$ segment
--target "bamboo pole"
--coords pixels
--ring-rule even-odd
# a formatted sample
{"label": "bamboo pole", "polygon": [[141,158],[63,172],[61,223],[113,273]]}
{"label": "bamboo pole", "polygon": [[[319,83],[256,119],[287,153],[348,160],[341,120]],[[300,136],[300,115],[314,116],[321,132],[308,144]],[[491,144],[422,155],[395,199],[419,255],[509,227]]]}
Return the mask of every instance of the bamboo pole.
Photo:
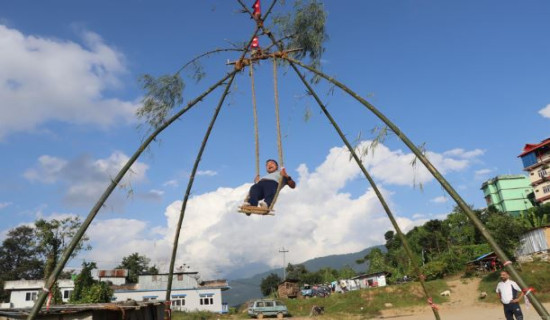
{"label": "bamboo pole", "polygon": [[191,191],[196,173],[201,159],[210,135],[226,97],[232,84],[236,74],[233,74],[230,78],[228,82],[212,117],[211,121],[203,139],[201,146],[194,163],[189,180],[182,205],[174,239],[170,264],[168,282],[167,281],[166,297],[165,301],[170,301],[173,278],[173,273],[178,246],[182,223],[185,215],[185,210]]}

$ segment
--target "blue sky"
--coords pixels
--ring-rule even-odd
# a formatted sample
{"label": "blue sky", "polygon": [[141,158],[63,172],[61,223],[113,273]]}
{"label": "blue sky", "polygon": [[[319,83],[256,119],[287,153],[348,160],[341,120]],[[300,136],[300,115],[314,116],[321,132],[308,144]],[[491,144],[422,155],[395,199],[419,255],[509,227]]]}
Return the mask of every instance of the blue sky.
{"label": "blue sky", "polygon": [[[126,159],[135,151],[144,135],[134,114],[143,94],[137,79],[142,74],[162,75],[175,72],[188,61],[203,52],[248,40],[254,26],[236,1],[70,1],[40,2],[14,1],[0,0],[0,151],[0,229],[3,235],[11,228],[43,218],[58,218],[71,215],[85,216]],[[525,143],[536,143],[550,136],[550,35],[550,4],[544,0],[521,3],[514,1],[326,1],[328,39],[321,69],[344,83],[378,107],[418,145],[425,143],[430,159],[468,203],[478,208],[485,206],[479,185],[495,175],[523,173],[518,155]],[[287,247],[286,262],[297,263],[318,256],[354,252],[383,242],[383,233],[392,228],[367,183],[353,163],[338,136],[290,69],[278,70],[285,167],[298,183],[296,190],[283,190],[274,217],[249,217],[236,213],[254,175],[254,149],[250,81],[246,73],[239,74],[216,124],[199,168],[183,227],[178,261],[192,266],[206,276],[223,276],[245,263],[262,263],[275,268],[283,263],[278,249]],[[88,231],[94,249],[68,263],[77,268],[83,259],[98,261],[100,268],[114,267],[123,256],[137,251],[148,256],[162,269],[167,268],[177,214],[200,143],[220,95],[219,89],[182,117],[138,161],[124,187],[113,194]],[[404,229],[447,214],[454,206],[439,185],[422,169],[409,166],[413,155],[392,135],[364,161]],[[370,130],[382,124],[357,102],[322,82],[316,88],[349,139],[367,145],[372,137]],[[277,157],[273,100],[272,65],[264,60],[255,71],[259,112],[262,159]],[[198,83],[186,77],[185,102],[194,98],[230,70],[225,62],[238,56],[226,51],[201,60],[208,76]],[[285,6],[276,5],[275,13],[291,9],[289,0]],[[262,1],[265,10],[270,2]]]}

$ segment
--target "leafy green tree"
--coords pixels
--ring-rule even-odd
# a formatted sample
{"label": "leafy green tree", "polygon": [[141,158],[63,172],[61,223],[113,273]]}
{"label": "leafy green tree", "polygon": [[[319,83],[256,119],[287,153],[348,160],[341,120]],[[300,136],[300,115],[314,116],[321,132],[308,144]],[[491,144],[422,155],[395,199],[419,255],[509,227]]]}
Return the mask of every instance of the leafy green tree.
{"label": "leafy green tree", "polygon": [[360,263],[364,263],[366,261],[370,262],[366,271],[369,274],[377,272],[387,271],[388,267],[386,263],[386,254],[383,253],[381,249],[377,248],[373,248],[363,259],[360,259],[356,262]]}
{"label": "leafy green tree", "polygon": [[36,240],[33,228],[28,226],[20,226],[9,231],[0,248],[0,299],[6,301],[9,297],[7,292],[3,292],[4,282],[9,280],[30,279],[39,279],[42,277],[44,270],[43,264],[38,253]]}
{"label": "leafy green tree", "polygon": [[299,264],[295,265],[289,263],[286,269],[287,279],[292,279],[300,281],[302,283],[304,283],[303,279],[305,275],[309,272],[305,267],[303,264]]}
{"label": "leafy green tree", "polygon": [[76,277],[74,281],[75,285],[73,292],[70,298],[70,302],[78,304],[81,303],[104,303],[111,302],[113,295],[113,291],[108,284],[94,279],[91,272],[92,270],[97,268],[95,262],[83,262],[81,272]]}
{"label": "leafy green tree", "polygon": [[128,275],[127,280],[131,283],[137,283],[140,274],[158,274],[158,268],[155,266],[149,266],[150,259],[143,255],[140,255],[136,252],[130,255],[122,258],[122,262],[116,267],[122,269],[128,269]]}
{"label": "leafy green tree", "polygon": [[519,217],[521,222],[523,226],[529,229],[545,226],[550,224],[550,204],[545,204],[537,207],[533,207],[521,212]]}
{"label": "leafy green tree", "polygon": [[338,271],[332,268],[328,267],[318,270],[317,273],[321,279],[320,283],[329,283],[338,279]]}
{"label": "leafy green tree", "polygon": [[272,273],[266,277],[262,279],[260,286],[262,294],[265,296],[269,296],[277,291],[278,286],[281,281],[281,279],[277,274],[273,273]]}
{"label": "leafy green tree", "polygon": [[[35,222],[35,233],[38,244],[37,247],[39,251],[43,256],[45,261],[44,274],[44,279],[47,279],[55,267],[58,261],[60,256],[65,249],[80,227],[81,223],[79,217],[71,217],[59,220],[55,219],[49,220],[40,219]],[[73,252],[70,257],[76,256],[82,249],[89,250],[91,247],[85,244],[89,239],[84,235]],[[62,303],[61,295],[56,284],[50,290],[53,294],[53,304],[58,304]]]}
{"label": "leafy green tree", "polygon": [[520,237],[527,229],[520,220],[513,217],[505,213],[497,212],[489,216],[485,225],[492,235],[495,240],[508,257],[512,257],[515,251],[518,247],[520,243]]}
{"label": "leafy green tree", "polygon": [[348,265],[347,265],[343,267],[338,271],[338,275],[340,279],[349,279],[357,275],[356,271]]}

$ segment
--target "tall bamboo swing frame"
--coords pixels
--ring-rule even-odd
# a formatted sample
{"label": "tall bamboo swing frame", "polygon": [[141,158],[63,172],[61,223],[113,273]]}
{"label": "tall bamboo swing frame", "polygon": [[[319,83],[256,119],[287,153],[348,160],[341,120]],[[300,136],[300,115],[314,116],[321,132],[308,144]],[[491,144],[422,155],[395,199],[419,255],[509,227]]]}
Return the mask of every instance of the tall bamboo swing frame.
{"label": "tall bamboo swing frame", "polygon": [[[404,246],[407,253],[414,264],[413,254],[404,235],[401,231],[385,201],[372,178],[365,169],[355,151],[338,126],[314,90],[299,70],[298,66],[332,83],[354,98],[381,120],[394,132],[427,168],[470,219],[474,225],[487,240],[501,261],[503,261],[506,269],[524,290],[529,289],[506,255],[467,204],[423,154],[401,130],[375,107],[360,96],[337,80],[299,61],[288,57],[288,53],[269,31],[263,26],[263,22],[269,14],[277,1],[273,0],[269,8],[264,16],[256,20],[257,25],[246,47],[249,48],[254,37],[261,31],[271,39],[273,45],[278,47],[279,52],[266,55],[273,58],[275,64],[277,59],[286,60],[315,100],[348,148],[353,157],[374,190]],[[140,146],[112,181],[92,209],[63,253],[52,273],[46,280],[44,288],[38,297],[27,319],[35,319],[46,299],[50,290],[54,285],[74,250],[100,209],[118,184],[147,147],[171,124],[213,91],[224,84],[225,88],[205,135],[200,149],[197,155],[184,198],[175,235],[166,294],[166,302],[170,300],[174,267],[181,227],[185,213],[186,206],[201,157],[218,115],[228,93],[231,85],[237,73],[247,66],[251,67],[251,59],[245,59],[246,49],[235,63],[235,69],[227,74],[217,82],[154,130]],[[537,312],[543,319],[550,320],[550,315],[538,300],[533,292],[527,291],[529,298]],[[436,319],[440,319],[438,309],[433,303],[424,283],[424,278],[420,276],[420,282]],[[251,12],[241,0],[237,0],[245,10],[252,16]],[[420,274],[418,266],[414,266],[416,271]]]}

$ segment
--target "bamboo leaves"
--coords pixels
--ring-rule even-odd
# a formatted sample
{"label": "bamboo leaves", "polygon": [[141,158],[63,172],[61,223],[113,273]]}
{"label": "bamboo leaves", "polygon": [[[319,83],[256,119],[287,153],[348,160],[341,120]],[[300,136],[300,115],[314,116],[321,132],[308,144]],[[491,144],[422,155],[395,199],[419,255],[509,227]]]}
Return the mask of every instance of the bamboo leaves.
{"label": "bamboo leaves", "polygon": [[159,128],[166,120],[170,116],[170,112],[175,106],[180,104],[183,102],[182,93],[184,87],[184,83],[179,74],[171,75],[164,75],[157,78],[145,73],[140,79],[143,88],[146,92],[145,96],[142,100],[143,106],[138,109],[136,113],[138,117],[146,123],[153,129]]}

